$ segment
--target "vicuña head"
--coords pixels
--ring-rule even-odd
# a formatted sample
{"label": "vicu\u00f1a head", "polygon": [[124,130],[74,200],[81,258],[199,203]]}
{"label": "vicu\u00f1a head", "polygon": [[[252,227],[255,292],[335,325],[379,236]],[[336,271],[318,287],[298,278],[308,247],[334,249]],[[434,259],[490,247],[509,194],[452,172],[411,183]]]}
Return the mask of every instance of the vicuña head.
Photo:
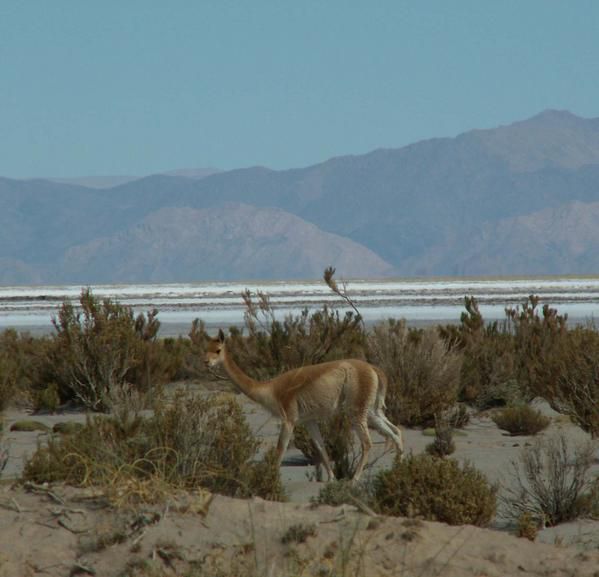
{"label": "vicu\u00f1a head", "polygon": [[278,465],[280,466],[295,426],[300,423],[304,425],[320,454],[329,478],[334,479],[332,468],[318,424],[327,420],[342,409],[346,411],[360,440],[362,451],[360,460],[353,478],[357,480],[362,473],[372,444],[367,427],[373,428],[394,444],[399,456],[404,452],[401,430],[387,419],[384,413],[384,404],[387,385],[386,375],[378,368],[358,359],[345,359],[306,366],[291,370],[267,381],[258,381],[249,376],[237,365],[228,352],[224,333],[220,329],[217,338],[210,340],[205,357],[206,364],[210,366],[222,364],[230,377],[243,393],[281,419],[281,428],[277,447]]}

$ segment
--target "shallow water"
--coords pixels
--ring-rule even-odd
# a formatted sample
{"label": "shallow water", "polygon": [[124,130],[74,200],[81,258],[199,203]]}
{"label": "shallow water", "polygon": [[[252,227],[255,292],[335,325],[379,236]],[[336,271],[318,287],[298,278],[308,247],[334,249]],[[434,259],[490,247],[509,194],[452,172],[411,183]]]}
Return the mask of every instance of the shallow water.
{"label": "shallow water", "polygon": [[[347,292],[357,305],[366,322],[373,323],[390,317],[404,318],[410,323],[458,322],[464,307],[464,296],[477,297],[481,312],[486,320],[505,319],[505,307],[521,305],[530,294],[538,295],[541,301],[567,314],[572,322],[583,322],[599,315],[599,277],[537,277],[533,278],[455,278],[371,280],[357,279],[346,282]],[[324,304],[345,310],[345,303],[321,281],[278,281],[274,282],[219,282],[207,283],[98,285],[90,287],[95,297],[115,299],[139,312],[158,308],[162,335],[186,334],[193,319],[200,318],[209,326],[226,326],[243,323],[243,301],[240,294],[246,289],[267,293],[279,319],[290,312],[298,312],[304,308],[317,309]],[[64,301],[76,302],[83,288],[78,285],[0,287],[0,330],[10,327],[33,332],[48,332],[52,330],[51,320]]]}

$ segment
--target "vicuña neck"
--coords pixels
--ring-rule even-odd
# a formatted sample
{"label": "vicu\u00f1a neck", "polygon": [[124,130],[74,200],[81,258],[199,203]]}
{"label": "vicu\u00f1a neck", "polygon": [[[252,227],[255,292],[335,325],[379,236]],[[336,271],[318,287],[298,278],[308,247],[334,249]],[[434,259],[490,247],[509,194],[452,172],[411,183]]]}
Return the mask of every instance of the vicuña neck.
{"label": "vicu\u00f1a neck", "polygon": [[226,371],[230,377],[237,385],[245,395],[258,402],[257,395],[257,391],[261,384],[258,380],[254,379],[249,376],[239,367],[230,354],[226,346],[225,345],[223,364]]}

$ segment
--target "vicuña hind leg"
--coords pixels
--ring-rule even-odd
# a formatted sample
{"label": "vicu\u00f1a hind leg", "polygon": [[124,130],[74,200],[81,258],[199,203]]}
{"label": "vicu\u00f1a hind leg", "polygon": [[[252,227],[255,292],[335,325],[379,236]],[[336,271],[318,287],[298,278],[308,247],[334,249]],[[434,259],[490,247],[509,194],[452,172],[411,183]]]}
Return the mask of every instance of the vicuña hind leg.
{"label": "vicu\u00f1a hind leg", "polygon": [[358,481],[367,462],[368,456],[372,443],[368,430],[366,419],[363,421],[358,421],[354,423],[354,428],[361,442],[362,452],[360,460],[357,468],[352,479],[354,481]]}
{"label": "vicu\u00f1a hind leg", "polygon": [[383,413],[371,413],[368,417],[368,424],[385,438],[386,444],[387,445],[388,440],[394,444],[397,454],[401,457],[404,451],[402,434],[400,429],[391,423]]}

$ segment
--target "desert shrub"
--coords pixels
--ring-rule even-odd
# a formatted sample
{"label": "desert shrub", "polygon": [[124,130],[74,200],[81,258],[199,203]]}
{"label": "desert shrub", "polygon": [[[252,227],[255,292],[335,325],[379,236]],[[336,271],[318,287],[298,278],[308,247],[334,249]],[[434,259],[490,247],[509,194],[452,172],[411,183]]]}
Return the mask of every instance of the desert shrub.
{"label": "desert shrub", "polygon": [[534,409],[528,405],[518,405],[516,406],[508,407],[492,415],[492,419],[500,429],[506,430],[513,435],[535,435],[547,428],[551,421],[549,417],[544,416],[540,411]]}
{"label": "desert shrub", "polygon": [[462,313],[460,325],[439,328],[444,340],[459,349],[463,355],[460,382],[460,397],[482,409],[502,405],[515,405],[524,403],[536,396],[546,399],[554,409],[569,416],[594,437],[599,434],[599,332],[592,326],[568,329],[566,316],[546,304],[539,308],[539,298],[531,294],[522,306],[506,309],[506,322],[485,324],[475,299],[469,296],[465,300],[466,312]]}
{"label": "desert shrub", "polygon": [[514,334],[518,376],[532,395],[546,399],[554,409],[569,416],[594,437],[599,436],[599,333],[592,325],[585,327],[577,327],[569,330],[567,326],[567,315],[560,315],[556,310],[544,304],[540,315],[538,309],[538,297],[531,296],[521,308],[510,309],[506,311],[512,325]]}
{"label": "desert shrub", "polygon": [[16,388],[16,382],[15,367],[10,358],[3,354],[0,357],[0,411],[5,409],[8,404],[12,399]]}
{"label": "desert shrub", "polygon": [[475,298],[465,297],[465,311],[461,315],[460,324],[440,327],[440,333],[445,341],[457,347],[463,355],[460,377],[460,398],[480,409],[501,405],[512,404],[523,399],[523,392],[516,378],[514,340],[507,323],[485,323]]}
{"label": "desert shrub", "polygon": [[[155,417],[148,422],[150,437],[156,447],[167,447],[170,453],[165,456],[168,471],[178,479],[183,479],[187,485],[200,485],[215,492],[245,496],[254,494],[281,498],[282,493],[275,456],[269,451],[262,462],[252,463],[260,444],[253,436],[239,404],[229,396],[207,398],[178,396],[170,407],[157,407]],[[262,490],[257,490],[262,484]]]}
{"label": "desert shrub", "polygon": [[376,510],[384,514],[400,516],[422,517],[427,520],[439,521],[454,525],[468,524],[487,526],[496,514],[496,488],[490,485],[484,475],[468,464],[462,466],[454,459],[439,459],[426,454],[415,456],[409,455],[401,461],[396,461],[391,469],[379,473],[374,480],[373,496]]}
{"label": "desert shrub", "polygon": [[257,378],[268,378],[287,370],[293,368],[341,358],[356,357],[361,359],[364,355],[366,334],[363,328],[361,318],[352,312],[342,314],[325,306],[321,310],[311,311],[305,309],[299,314],[285,316],[283,320],[278,320],[266,294],[259,292],[254,298],[249,290],[242,294],[246,309],[244,314],[246,335],[232,327],[229,345],[233,354],[239,363],[251,375]]}
{"label": "desert shrub", "polygon": [[553,378],[535,384],[536,391],[546,399],[554,409],[569,416],[584,430],[591,434],[595,438],[599,437],[599,333],[593,328],[578,327],[569,331],[561,340],[560,356],[551,365]]}
{"label": "desert shrub", "polygon": [[45,411],[53,413],[57,411],[61,403],[58,386],[55,382],[51,382],[45,388],[38,388],[33,391],[33,396],[32,400],[34,409],[36,412]]}
{"label": "desert shrub", "polygon": [[361,480],[357,482],[346,480],[336,480],[325,484],[320,490],[318,495],[312,499],[312,504],[325,504],[333,506],[338,506],[344,504],[355,505],[357,501],[371,506],[373,502],[372,489],[372,484],[367,480]]}
{"label": "desert shrub", "polygon": [[259,443],[252,435],[239,405],[232,399],[227,397],[206,398],[177,395],[170,405],[158,404],[153,416],[145,418],[125,410],[117,416],[97,416],[89,419],[85,426],[76,435],[54,436],[49,439],[47,446],[40,446],[26,464],[23,475],[25,479],[40,482],[64,481],[71,484],[110,487],[154,480],[168,487],[192,489],[199,486],[219,493],[241,496],[255,495],[281,500],[283,493],[274,457],[269,452],[265,461],[253,463]]}
{"label": "desert shrub", "polygon": [[174,379],[179,373],[184,360],[185,349],[183,345],[184,339],[178,339],[168,338],[162,339],[157,336],[161,325],[157,318],[158,310],[154,309],[144,314],[140,314],[135,317],[134,331],[139,342],[139,358],[126,375],[127,381],[133,384],[138,390],[148,391],[154,387],[164,384]]}
{"label": "desert shrub", "polygon": [[470,413],[465,403],[458,403],[458,404],[446,412],[443,417],[453,429],[461,429],[465,427],[470,421]]}
{"label": "desert shrub", "polygon": [[557,311],[545,304],[539,313],[539,300],[537,296],[531,295],[522,306],[506,309],[506,315],[514,340],[515,368],[518,380],[532,396],[539,396],[546,397],[546,387],[551,387],[557,377],[554,369],[560,364],[563,346],[568,333],[567,322],[567,315],[559,315]]}
{"label": "desert shrub", "polygon": [[34,337],[25,333],[18,333],[10,328],[0,333],[0,410],[10,401],[16,398],[27,402],[39,388],[43,388],[50,378],[47,359],[48,351],[51,346],[51,339],[44,337]]}
{"label": "desert shrub", "polygon": [[451,454],[455,451],[455,444],[453,438],[453,428],[450,421],[450,415],[437,415],[435,423],[435,437],[433,442],[426,446],[426,452],[437,457],[444,457]]}
{"label": "desert shrub", "polygon": [[50,380],[58,384],[60,397],[65,400],[73,400],[92,410],[105,411],[110,408],[112,394],[119,389],[131,387],[145,393],[168,378],[176,363],[157,340],[159,324],[156,310],[148,312],[147,317],[140,315],[135,319],[131,308],[108,299],[100,301],[92,295],[90,289],[81,291],[79,313],[71,303],[64,302],[53,322],[56,332],[48,360],[50,369],[53,373]]}
{"label": "desert shrub", "polygon": [[182,349],[182,362],[179,368],[179,372],[176,376],[180,378],[206,378],[209,374],[206,366],[204,360],[208,342],[210,338],[206,330],[204,322],[199,319],[194,319],[188,334],[188,339],[179,340],[176,345],[178,349]]}
{"label": "desert shrub", "polygon": [[590,514],[599,509],[599,492],[590,472],[594,459],[594,449],[591,443],[572,445],[563,434],[538,440],[532,445],[523,449],[519,461],[512,462],[512,481],[501,496],[502,514],[516,521],[524,514],[528,514],[540,525],[552,526]]}
{"label": "desert shrub", "polygon": [[434,422],[435,417],[453,407],[457,402],[460,380],[461,355],[449,344],[442,339],[434,329],[417,330],[407,328],[405,321],[398,321],[391,319],[384,323],[376,325],[369,336],[369,359],[386,373],[389,379],[389,385],[386,398],[386,413],[392,422],[400,422],[409,426],[425,426]]}

